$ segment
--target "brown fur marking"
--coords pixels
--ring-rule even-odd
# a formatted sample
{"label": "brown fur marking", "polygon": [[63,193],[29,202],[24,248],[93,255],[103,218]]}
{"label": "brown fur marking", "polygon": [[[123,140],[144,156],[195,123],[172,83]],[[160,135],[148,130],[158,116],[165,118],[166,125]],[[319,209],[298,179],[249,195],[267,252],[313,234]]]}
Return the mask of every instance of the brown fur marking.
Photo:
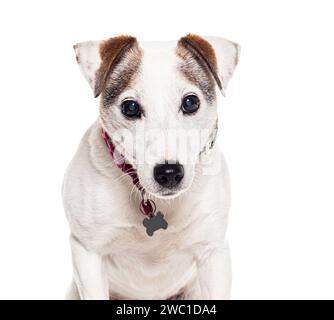
{"label": "brown fur marking", "polygon": [[234,47],[235,47],[236,53],[234,61],[234,64],[236,67],[239,61],[239,46],[235,43],[233,43]]}
{"label": "brown fur marking", "polygon": [[95,97],[99,96],[106,86],[107,81],[111,74],[114,70],[120,63],[123,59],[126,54],[133,48],[138,46],[136,38],[129,36],[120,36],[111,38],[103,42],[100,46],[100,50],[101,64],[99,68],[96,73],[96,78],[94,92],[95,90]]}
{"label": "brown fur marking", "polygon": [[80,57],[76,50],[78,46],[79,45],[73,45],[73,49],[75,50],[76,54],[76,60],[79,65],[80,63]]}
{"label": "brown fur marking", "polygon": [[216,82],[219,88],[222,89],[222,84],[218,75],[218,69],[215,51],[209,42],[196,35],[190,34],[178,40],[178,45],[176,51],[177,55],[184,61],[179,67],[180,70],[188,80],[192,82],[199,87],[206,97],[210,103],[215,97],[214,82]]}

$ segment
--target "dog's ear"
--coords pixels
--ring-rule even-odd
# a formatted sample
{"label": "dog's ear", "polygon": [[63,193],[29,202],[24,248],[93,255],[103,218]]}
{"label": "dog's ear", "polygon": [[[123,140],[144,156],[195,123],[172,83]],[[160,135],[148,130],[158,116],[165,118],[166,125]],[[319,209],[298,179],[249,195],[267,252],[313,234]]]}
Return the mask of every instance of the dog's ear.
{"label": "dog's ear", "polygon": [[219,73],[222,83],[223,89],[226,89],[228,83],[235,70],[236,67],[239,61],[240,49],[240,45],[236,43],[226,39],[219,37],[210,37],[208,36],[203,38],[210,43],[214,49],[216,55]]}
{"label": "dog's ear", "polygon": [[200,63],[204,63],[212,74],[218,86],[223,94],[232,75],[233,75],[235,68],[238,63],[240,51],[240,46],[236,43],[220,37],[204,36],[203,37],[193,34],[189,34],[179,40],[179,45],[181,44],[195,55]]}
{"label": "dog's ear", "polygon": [[104,88],[108,76],[113,70],[122,60],[123,56],[135,45],[137,45],[137,41],[136,38],[129,36],[117,36],[119,37],[114,37],[107,40],[97,41],[90,41],[77,44],[73,46],[76,54],[76,59],[84,76],[90,85],[94,92],[95,97],[99,96]]}

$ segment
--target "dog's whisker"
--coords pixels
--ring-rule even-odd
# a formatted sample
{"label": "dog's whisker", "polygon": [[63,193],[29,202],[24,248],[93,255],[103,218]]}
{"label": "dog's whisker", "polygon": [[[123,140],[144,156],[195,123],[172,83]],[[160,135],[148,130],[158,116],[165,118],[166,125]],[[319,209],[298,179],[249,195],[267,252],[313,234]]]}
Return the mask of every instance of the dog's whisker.
{"label": "dog's whisker", "polygon": [[130,203],[132,200],[132,196],[134,188],[135,187],[132,187],[130,192],[129,199]]}
{"label": "dog's whisker", "polygon": [[121,180],[125,177],[128,177],[128,173],[126,172],[124,172],[124,173],[115,179],[114,178],[113,182],[117,182]]}
{"label": "dog's whisker", "polygon": [[137,201],[137,197],[142,194],[139,192],[139,188],[140,186],[138,181],[134,186],[137,187],[133,190],[135,190],[134,197],[135,197],[135,201]]}

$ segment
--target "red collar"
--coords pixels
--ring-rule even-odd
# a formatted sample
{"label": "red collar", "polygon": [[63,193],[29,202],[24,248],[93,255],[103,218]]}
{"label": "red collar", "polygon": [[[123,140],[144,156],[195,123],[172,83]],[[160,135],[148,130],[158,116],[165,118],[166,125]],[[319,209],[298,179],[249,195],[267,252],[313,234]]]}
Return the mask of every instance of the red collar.
{"label": "red collar", "polygon": [[131,164],[127,163],[126,164],[125,157],[122,155],[116,159],[115,158],[115,146],[107,133],[103,128],[102,130],[102,134],[103,138],[111,156],[118,168],[122,170],[122,172],[126,173],[131,177],[133,184],[141,191],[145,190],[141,184],[140,183],[139,178],[136,171]]}
{"label": "red collar", "polygon": [[115,156],[115,152],[116,148],[106,131],[102,128],[101,130],[102,136],[110,154],[116,165],[123,172],[127,174],[131,177],[133,183],[137,188],[141,192],[142,198],[140,205],[140,209],[143,214],[150,216],[154,215],[155,209],[155,204],[152,200],[144,199],[145,191],[144,187],[140,184],[139,178],[136,171],[130,163],[126,163],[124,155],[120,155],[116,160]]}

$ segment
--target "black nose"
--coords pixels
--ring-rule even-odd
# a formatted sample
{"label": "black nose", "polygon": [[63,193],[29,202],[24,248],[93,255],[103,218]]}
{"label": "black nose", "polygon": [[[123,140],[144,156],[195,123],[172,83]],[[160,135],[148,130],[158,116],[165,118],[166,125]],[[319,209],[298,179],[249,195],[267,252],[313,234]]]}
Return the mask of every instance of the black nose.
{"label": "black nose", "polygon": [[184,169],[182,165],[178,164],[159,164],[154,167],[154,177],[157,182],[162,186],[166,188],[172,188],[179,184],[182,179],[184,176]]}

